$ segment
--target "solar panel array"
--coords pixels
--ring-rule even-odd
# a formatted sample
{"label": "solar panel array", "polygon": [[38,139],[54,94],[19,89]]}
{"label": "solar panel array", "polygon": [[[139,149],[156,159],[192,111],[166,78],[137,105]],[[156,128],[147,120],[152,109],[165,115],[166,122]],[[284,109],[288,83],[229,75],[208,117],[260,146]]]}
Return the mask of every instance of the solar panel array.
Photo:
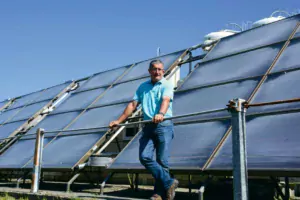
{"label": "solar panel array", "polygon": [[[79,88],[72,92],[66,100],[61,103],[58,107],[36,126],[25,134],[35,133],[38,127],[47,130],[67,130],[64,132],[59,132],[51,134],[47,134],[44,143],[42,169],[71,169],[84,162],[93,153],[92,149],[95,149],[103,143],[108,129],[81,131],[67,131],[76,129],[100,127],[101,126],[108,126],[109,122],[118,118],[125,108],[127,104],[132,98],[139,84],[147,80],[149,76],[147,70],[151,60],[147,60],[138,63],[95,74],[87,80],[83,82],[79,82]],[[5,169],[32,168],[32,159],[34,150],[35,136],[25,137],[20,139],[0,156],[0,168]],[[177,62],[179,58],[185,56],[185,50],[177,52],[159,57],[165,64],[167,70]],[[63,137],[73,133],[80,134],[86,132],[94,132],[93,134],[71,135],[73,136]]]}
{"label": "solar panel array", "polygon": [[13,132],[17,130],[22,128],[22,125],[28,123],[30,119],[37,113],[47,106],[50,102],[52,100],[59,95],[61,91],[62,91],[71,85],[71,81],[52,87],[17,98],[11,105],[0,113],[0,137],[5,138],[12,135]]}
{"label": "solar panel array", "polygon": [[[300,14],[280,21],[221,39],[218,43],[193,72],[188,76],[183,84],[175,93],[173,105],[174,116],[216,109],[225,108],[229,100],[236,98],[241,98],[255,102],[265,102],[295,98],[299,98],[300,91],[299,87],[300,63],[299,53],[300,45],[299,32]],[[300,164],[299,156],[297,154],[299,147],[299,137],[297,132],[300,118],[299,109],[299,103],[253,108],[248,109],[247,124],[247,136],[248,166],[251,171],[261,171],[267,174],[273,170],[279,172],[287,170],[294,171],[299,170]],[[194,171],[208,171],[212,173],[223,171],[231,172],[232,168],[232,153],[230,116],[229,112],[220,112],[211,114],[175,119],[175,137],[172,143],[169,163],[171,169],[189,172]],[[138,150],[140,134],[135,137],[118,156],[109,168],[113,170],[127,171],[145,168],[138,161]],[[267,112],[279,111],[288,111],[292,113],[276,113],[272,115],[264,116]]]}

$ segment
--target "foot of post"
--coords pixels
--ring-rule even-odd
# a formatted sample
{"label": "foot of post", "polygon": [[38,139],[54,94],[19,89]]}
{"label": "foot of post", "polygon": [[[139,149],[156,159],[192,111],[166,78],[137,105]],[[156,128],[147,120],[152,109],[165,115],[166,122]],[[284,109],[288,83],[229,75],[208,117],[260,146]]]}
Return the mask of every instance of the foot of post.
{"label": "foot of post", "polygon": [[198,199],[200,200],[204,200],[204,197],[205,187],[203,184],[199,189],[198,191],[199,197]]}
{"label": "foot of post", "polygon": [[70,192],[71,190],[71,186],[76,179],[80,176],[80,173],[77,173],[68,181],[67,186],[66,192]]}
{"label": "foot of post", "polygon": [[108,175],[101,184],[100,187],[100,196],[103,196],[104,192],[104,188],[106,184],[107,181],[112,177],[114,173],[112,173]]}

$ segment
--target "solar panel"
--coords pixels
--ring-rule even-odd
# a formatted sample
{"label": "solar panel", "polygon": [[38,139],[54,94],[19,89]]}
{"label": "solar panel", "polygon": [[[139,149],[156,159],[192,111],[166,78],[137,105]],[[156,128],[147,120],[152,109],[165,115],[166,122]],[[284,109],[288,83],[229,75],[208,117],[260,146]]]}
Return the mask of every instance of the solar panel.
{"label": "solar panel", "polygon": [[[195,170],[200,170],[203,166],[217,144],[227,130],[230,124],[228,121],[217,121],[213,122],[203,123],[180,125],[176,125],[174,129],[175,136],[173,140],[171,145],[170,156],[169,161],[170,169],[177,170],[183,170],[187,171],[192,169]],[[139,150],[139,138],[142,136],[139,133],[129,144],[118,156],[114,163],[108,169],[120,169],[124,170],[128,169],[132,170],[137,169],[145,169],[140,163],[138,154]]]}
{"label": "solar panel", "polygon": [[279,58],[271,72],[274,72],[286,70],[300,67],[300,60],[299,56],[300,48],[300,39],[295,39],[293,40],[292,40],[288,47],[285,49]]}
{"label": "solar panel", "polygon": [[22,108],[15,108],[17,109],[13,109],[5,111],[0,113],[0,124],[2,124],[9,120],[19,112]]}
{"label": "solar panel", "polygon": [[1,126],[0,127],[0,138],[4,138],[8,137],[11,133],[18,129],[20,126],[26,122],[26,120],[24,121],[19,121],[6,124],[5,124]]}
{"label": "solar panel", "polygon": [[200,63],[199,68],[198,66],[178,90],[182,90],[206,85],[219,83],[232,80],[237,79],[255,76],[263,75],[271,65],[274,59],[284,44],[282,43],[273,45],[266,47],[232,56],[217,60],[213,60],[212,62],[208,62]]}
{"label": "solar panel", "polygon": [[22,107],[26,105],[26,104],[33,103],[37,97],[38,98],[44,91],[43,90],[29,94],[23,96],[15,100],[14,103],[7,109],[13,109]]}
{"label": "solar panel", "polygon": [[[77,162],[85,155],[85,153],[92,149],[96,142],[101,138],[102,138],[106,131],[103,131],[96,134],[83,135],[64,137],[59,137],[52,142],[48,147],[44,149],[43,154],[43,159],[42,168],[46,169],[47,168],[52,168],[56,169],[65,168],[71,168],[75,166]],[[32,166],[32,162],[31,164],[26,166],[27,168]]]}
{"label": "solar panel", "polygon": [[145,81],[149,80],[148,76],[147,78],[144,78],[115,85],[105,93],[106,94],[93,105],[94,106],[100,106],[114,104],[118,103],[131,101],[133,97],[135,92],[141,83],[145,82]]}
{"label": "solar panel", "polygon": [[[24,165],[30,161],[34,153],[35,145],[35,139],[30,139],[26,140],[22,139],[19,139],[19,140],[6,150],[0,157],[0,168],[3,169],[14,169],[12,168],[18,169],[22,168]],[[45,145],[52,139],[50,138],[45,138],[44,141],[44,145]]]}
{"label": "solar panel", "polygon": [[[247,136],[247,160],[248,170],[265,170],[265,173],[270,173],[270,171],[298,171],[300,167],[300,161],[298,153],[300,149],[299,143],[300,137],[298,133],[300,126],[299,120],[300,118],[300,113],[290,113],[286,114],[256,117],[247,117],[247,128],[246,132]],[[229,136],[208,167],[207,170],[232,170],[232,147],[231,134]]]}
{"label": "solar panel", "polygon": [[300,19],[300,14],[292,17],[273,23],[259,27],[248,30],[222,39],[212,51],[207,55],[205,59],[208,60],[214,59],[219,57],[228,55],[232,54],[246,50],[262,46],[268,45],[287,40],[295,28]]}
{"label": "solar panel", "polygon": [[106,106],[97,108],[89,109],[69,128],[71,129],[90,128],[98,127],[103,126],[108,126],[109,122],[118,118],[126,107],[127,103],[122,103],[124,104],[119,104],[110,106]]}
{"label": "solar panel", "polygon": [[47,100],[45,101],[44,101],[37,103],[32,104],[28,106],[26,106],[20,110],[21,111],[16,114],[18,115],[16,115],[9,120],[9,122],[21,120],[25,120],[31,117],[37,112],[45,106],[49,101]]}
{"label": "solar panel", "polygon": [[39,96],[34,100],[35,104],[37,102],[48,100],[48,101],[52,99],[56,96],[69,85],[73,82],[71,81],[67,81],[67,82],[45,89],[44,92],[42,92],[40,96]]}
{"label": "solar panel", "polygon": [[99,88],[97,89],[84,91],[82,90],[78,92],[77,91],[72,93],[71,93],[70,97],[69,97],[56,108],[52,113],[57,113],[70,111],[75,110],[85,109],[88,106],[100,95],[108,88]]}
{"label": "solar panel", "polygon": [[[296,86],[300,84],[300,70],[295,70],[297,71],[283,72],[279,74],[275,74],[269,75],[265,83],[261,87],[259,91],[252,102],[254,103],[267,102],[297,98],[300,98],[300,88]],[[262,112],[280,110],[292,109],[299,108],[300,104],[299,102],[294,102],[296,103],[278,104],[279,105],[266,106],[254,107],[248,110],[247,113]]]}
{"label": "solar panel", "polygon": [[148,70],[150,62],[155,59],[160,59],[164,64],[164,69],[167,70],[168,70],[171,66],[185,51],[186,50],[182,50],[177,52],[165,55],[151,59],[144,61],[138,63],[133,66],[124,76],[124,77],[119,80],[119,82],[122,82],[135,79],[143,78],[149,76]]}
{"label": "solar panel", "polygon": [[[218,85],[190,90],[184,91],[180,91],[175,93],[173,104],[173,115],[176,116],[197,112],[205,111],[209,110],[225,108],[227,102],[231,99],[238,97],[246,99],[250,97],[251,93],[258,83],[261,78],[255,78],[255,79],[236,81],[231,83],[227,83],[222,85]],[[230,116],[230,114],[226,111],[221,112],[197,116],[181,118],[174,120],[176,122],[180,121],[193,120],[204,118]]]}
{"label": "solar panel", "polygon": [[81,86],[77,91],[77,92],[82,91],[89,89],[106,86],[113,84],[131,65],[129,65],[127,66],[118,68],[95,74],[90,78],[86,81],[86,83]]}
{"label": "solar panel", "polygon": [[[14,144],[0,156],[0,168],[21,168],[33,157],[35,146],[35,136],[31,136],[31,137],[23,137],[27,139],[26,140],[19,140]],[[38,128],[43,128],[46,130],[60,130],[64,128],[66,126],[77,116],[78,116],[79,112],[68,112],[70,113],[65,113],[54,115],[49,115],[42,121],[36,126],[34,127],[28,132],[25,134],[34,134]],[[52,138],[45,138],[44,147],[50,141],[54,138]],[[28,141],[29,138],[34,138],[30,140],[29,139]],[[47,133],[47,137],[50,135],[48,134]],[[2,137],[2,133],[1,135],[0,137]]]}

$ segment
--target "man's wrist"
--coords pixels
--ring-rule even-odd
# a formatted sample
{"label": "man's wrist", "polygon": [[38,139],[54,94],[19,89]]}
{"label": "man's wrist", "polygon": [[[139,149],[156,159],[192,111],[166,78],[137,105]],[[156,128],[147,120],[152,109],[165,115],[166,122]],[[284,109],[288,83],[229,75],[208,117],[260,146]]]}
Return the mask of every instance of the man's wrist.
{"label": "man's wrist", "polygon": [[166,115],[162,112],[157,113],[163,116]]}

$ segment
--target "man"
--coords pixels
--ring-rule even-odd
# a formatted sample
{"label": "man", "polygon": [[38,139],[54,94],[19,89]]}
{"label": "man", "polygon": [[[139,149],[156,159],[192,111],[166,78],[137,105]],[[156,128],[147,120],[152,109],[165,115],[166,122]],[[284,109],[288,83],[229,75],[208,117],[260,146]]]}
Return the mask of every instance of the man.
{"label": "man", "polygon": [[[138,104],[141,104],[144,120],[152,119],[152,123],[145,124],[141,134],[139,150],[139,158],[142,165],[151,173],[155,180],[154,195],[149,199],[156,200],[160,200],[164,196],[169,200],[174,199],[175,194],[175,190],[178,186],[178,181],[170,177],[169,171],[168,160],[170,144],[174,136],[173,124],[171,120],[164,120],[164,117],[172,117],[173,86],[164,77],[164,67],[162,61],[158,60],[152,60],[148,69],[151,79],[141,84],[137,90],[132,102],[130,102],[119,119],[110,123],[110,127],[114,127],[124,121],[137,108]],[[154,150],[156,150],[156,161],[153,157]]]}

